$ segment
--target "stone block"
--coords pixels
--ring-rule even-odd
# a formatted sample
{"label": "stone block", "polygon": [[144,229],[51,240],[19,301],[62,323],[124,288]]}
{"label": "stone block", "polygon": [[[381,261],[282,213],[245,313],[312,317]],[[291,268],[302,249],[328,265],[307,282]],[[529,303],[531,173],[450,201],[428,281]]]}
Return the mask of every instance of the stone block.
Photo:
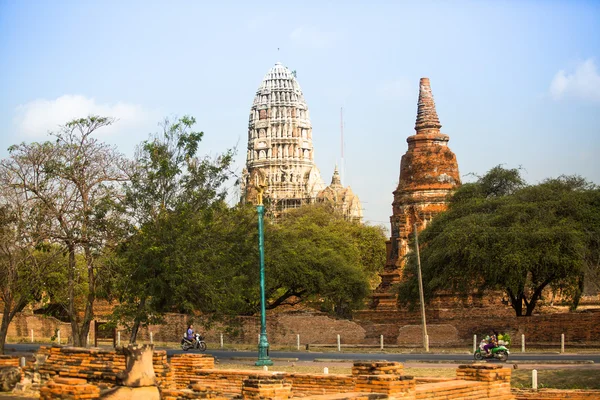
{"label": "stone block", "polygon": [[17,384],[21,379],[21,368],[14,366],[5,366],[0,368],[0,391],[4,391],[4,392],[13,390]]}

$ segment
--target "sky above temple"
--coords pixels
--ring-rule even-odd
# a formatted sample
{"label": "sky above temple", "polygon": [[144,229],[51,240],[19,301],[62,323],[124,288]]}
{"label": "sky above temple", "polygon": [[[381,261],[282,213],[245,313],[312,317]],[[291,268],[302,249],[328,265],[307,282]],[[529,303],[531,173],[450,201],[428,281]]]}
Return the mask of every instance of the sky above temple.
{"label": "sky above temple", "polygon": [[498,164],[521,168],[530,184],[563,174],[578,174],[600,185],[600,1],[489,1],[449,2],[339,1],[266,2],[144,1],[0,1],[0,157],[7,157],[7,146],[18,142],[46,140],[48,131],[73,118],[94,114],[117,117],[119,122],[98,136],[132,157],[135,145],[158,130],[158,122],[169,116],[195,115],[198,129],[206,132],[201,152],[214,155],[237,145],[236,171],[240,175],[246,158],[248,118],[254,95],[267,71],[278,61],[296,72],[311,114],[315,160],[326,183],[330,183],[335,164],[340,162],[340,107],[344,109],[344,182],[362,199],[365,221],[389,227],[393,191],[398,183],[400,159],[407,149],[406,138],[414,133],[419,78],[429,76],[443,133],[450,135],[449,147],[456,153],[463,182],[472,180]]}

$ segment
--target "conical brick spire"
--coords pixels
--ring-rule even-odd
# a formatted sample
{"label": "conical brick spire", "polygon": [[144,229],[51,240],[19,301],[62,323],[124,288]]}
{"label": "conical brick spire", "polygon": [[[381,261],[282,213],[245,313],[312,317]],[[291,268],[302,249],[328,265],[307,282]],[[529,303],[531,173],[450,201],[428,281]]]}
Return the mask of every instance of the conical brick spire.
{"label": "conical brick spire", "polygon": [[407,137],[408,149],[401,159],[399,184],[393,194],[390,241],[387,247],[387,259],[384,271],[380,273],[382,281],[374,294],[373,306],[380,310],[397,309],[397,299],[393,286],[402,281],[405,273],[405,257],[410,250],[415,227],[420,231],[436,216],[448,208],[448,195],[454,192],[461,182],[455,154],[448,147],[449,136],[440,132],[441,125],[438,118],[428,78],[421,78],[418,105],[418,112],[415,126],[416,134]]}
{"label": "conical brick spire", "polygon": [[423,130],[433,129],[438,130],[442,128],[436,111],[435,104],[431,90],[429,78],[420,78],[420,87],[418,103],[418,109],[415,129],[418,133]]}

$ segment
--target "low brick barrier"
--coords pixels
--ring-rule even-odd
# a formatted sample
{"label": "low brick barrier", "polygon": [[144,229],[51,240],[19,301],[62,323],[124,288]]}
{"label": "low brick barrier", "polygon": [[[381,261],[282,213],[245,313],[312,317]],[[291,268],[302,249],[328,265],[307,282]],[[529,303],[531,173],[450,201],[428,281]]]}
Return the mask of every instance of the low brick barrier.
{"label": "low brick barrier", "polygon": [[383,375],[388,374],[399,375],[403,375],[403,365],[397,362],[357,362],[353,364],[352,371],[352,375],[356,376],[359,375]]}
{"label": "low brick barrier", "polygon": [[[292,391],[295,396],[308,396],[332,394],[352,392],[355,386],[355,379],[352,375],[336,374],[309,374],[260,371],[207,369],[197,371],[196,376],[189,384],[197,383],[228,396],[237,396],[241,395],[243,382],[251,376],[258,376],[264,379],[269,379],[276,375],[282,375],[286,381],[292,384]],[[177,383],[178,387],[183,387],[183,381],[179,380]]]}
{"label": "low brick barrier", "polygon": [[361,393],[378,393],[387,395],[390,398],[402,397],[408,399],[415,399],[415,393],[416,383],[413,377],[408,376],[386,375],[359,375],[356,379],[356,384],[353,391]]}
{"label": "low brick barrier", "polygon": [[[193,373],[189,371],[180,377],[177,376],[177,367],[173,367],[178,389],[182,390],[193,385],[224,396],[244,396],[244,383],[252,379],[267,382],[276,379],[281,379],[290,384],[292,396],[328,399],[353,398],[369,394],[386,396],[392,398],[400,397],[406,399],[449,399],[470,398],[506,400],[514,398],[510,390],[510,382],[511,370],[497,365],[462,365],[457,371],[457,379],[420,384],[412,377],[402,375],[403,365],[396,362],[360,362],[353,365],[352,375],[336,374],[309,374],[238,370],[198,369]],[[205,355],[190,355],[179,360],[180,364],[185,364],[185,358],[188,362],[196,356]],[[251,389],[245,396],[249,396],[253,393]]]}
{"label": "low brick barrier", "polygon": [[153,355],[153,366],[156,378],[156,383],[159,388],[166,388],[175,386],[174,377],[174,373],[168,361],[166,351],[162,350],[154,350]]}
{"label": "low brick barrier", "polygon": [[487,398],[502,399],[514,399],[514,397],[511,393],[510,382],[512,369],[498,365],[482,364],[472,364],[470,365],[461,365],[458,367],[456,376],[458,380],[471,381],[477,381],[484,385],[487,391]]}
{"label": "low brick barrier", "polygon": [[0,367],[9,366],[19,367],[20,357],[16,356],[14,356],[0,355]]}
{"label": "low brick barrier", "polygon": [[177,388],[186,388],[194,381],[198,379],[200,371],[214,368],[214,356],[203,354],[189,354],[176,354],[171,357],[170,364],[172,371],[174,381]]}
{"label": "low brick barrier", "polygon": [[487,388],[479,382],[454,380],[444,382],[421,384],[423,385],[417,385],[415,391],[415,399],[488,399],[487,392]]}
{"label": "low brick barrier", "polygon": [[196,399],[228,400],[230,398],[225,397],[218,393],[199,385],[190,385],[190,387],[186,389],[180,389],[174,388],[161,390],[161,400],[173,400]]}
{"label": "low brick barrier", "polygon": [[[403,365],[396,362],[360,362],[353,365],[352,374],[314,374],[240,370],[224,370],[214,369],[214,357],[204,354],[182,354],[173,356],[168,364],[165,351],[154,351],[153,364],[162,398],[167,400],[190,399],[224,399],[236,396],[244,398],[287,399],[291,396],[325,400],[394,398],[439,400],[444,399],[546,400],[567,399],[583,400],[600,399],[600,390],[510,390],[511,369],[500,365],[482,364],[460,365],[456,372],[456,379],[422,378],[417,379],[403,375]],[[113,350],[77,348],[54,346],[40,348],[36,364],[29,360],[24,370],[30,373],[39,372],[42,377],[41,399],[96,399],[101,388],[111,387],[118,383],[119,373],[125,370],[125,357],[121,349]],[[20,357],[4,356],[0,358],[0,365],[18,366]]]}
{"label": "low brick barrier", "polygon": [[87,380],[93,383],[105,383],[112,386],[116,383],[118,373],[125,370],[125,356],[113,350],[76,348],[54,346],[49,348],[41,347],[40,353],[47,354],[47,358],[45,362],[40,365],[38,370],[41,375],[49,380],[57,376],[69,378],[79,378]]}
{"label": "low brick barrier", "polygon": [[48,381],[46,386],[42,387],[40,391],[40,400],[65,399],[73,400],[88,399],[98,399],[100,396],[100,391],[99,387],[92,384],[88,384],[85,379],[69,378],[56,377],[55,379]]}
{"label": "low brick barrier", "polygon": [[[27,366],[25,371],[34,372],[39,372],[42,378],[42,383],[55,377],[76,378],[85,379],[91,383],[104,387],[113,387],[117,382],[119,373],[125,371],[125,358],[122,349],[110,350],[95,348],[81,348],[54,346],[49,347],[41,346],[38,354],[47,356],[45,361],[36,366]],[[153,365],[158,385],[167,387],[171,384],[173,377],[172,371],[167,361],[166,351],[154,351],[153,358]]]}
{"label": "low brick barrier", "polygon": [[295,395],[301,396],[330,395],[334,394],[352,392],[355,386],[355,379],[352,375],[336,374],[311,374],[291,373],[285,375],[285,378],[292,383],[292,390]]}
{"label": "low brick barrier", "polygon": [[291,384],[285,380],[282,374],[279,374],[266,377],[259,375],[252,375],[243,381],[242,388],[242,399],[259,399],[282,400],[288,400],[291,396]]}

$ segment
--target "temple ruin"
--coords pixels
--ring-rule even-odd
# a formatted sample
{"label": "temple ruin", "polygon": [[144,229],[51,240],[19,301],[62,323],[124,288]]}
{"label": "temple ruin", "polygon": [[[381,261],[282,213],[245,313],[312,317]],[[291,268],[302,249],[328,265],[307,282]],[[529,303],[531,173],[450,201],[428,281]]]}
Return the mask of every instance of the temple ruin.
{"label": "temple ruin", "polygon": [[407,138],[408,150],[402,157],[401,162],[399,183],[395,191],[392,206],[393,213],[390,218],[391,228],[391,236],[387,244],[387,259],[384,271],[380,274],[382,281],[374,294],[373,307],[379,310],[396,309],[396,295],[392,291],[392,285],[401,281],[404,257],[409,251],[409,242],[416,223],[418,231],[424,229],[435,216],[447,208],[448,197],[461,183],[456,156],[448,147],[449,136],[440,132],[441,125],[437,114],[429,80],[421,77],[415,128],[416,134]]}
{"label": "temple ruin", "polygon": [[342,184],[337,166],[336,165],[332,178],[331,184],[317,194],[317,202],[329,203],[332,204],[335,210],[343,215],[346,219],[351,221],[360,222],[362,217],[362,208],[359,198],[352,191],[350,187],[344,187]]}
{"label": "temple ruin", "polygon": [[348,188],[344,189],[344,194],[340,196],[337,184],[324,192],[326,188],[314,160],[314,152],[312,138],[312,129],[308,107],[294,73],[278,62],[266,75],[256,93],[249,117],[247,159],[241,182],[241,201],[256,203],[256,186],[266,185],[265,202],[268,210],[275,216],[288,209],[297,208],[303,205],[315,203],[318,197],[334,202],[334,207],[344,211],[351,219],[360,220],[362,213],[359,199]]}

